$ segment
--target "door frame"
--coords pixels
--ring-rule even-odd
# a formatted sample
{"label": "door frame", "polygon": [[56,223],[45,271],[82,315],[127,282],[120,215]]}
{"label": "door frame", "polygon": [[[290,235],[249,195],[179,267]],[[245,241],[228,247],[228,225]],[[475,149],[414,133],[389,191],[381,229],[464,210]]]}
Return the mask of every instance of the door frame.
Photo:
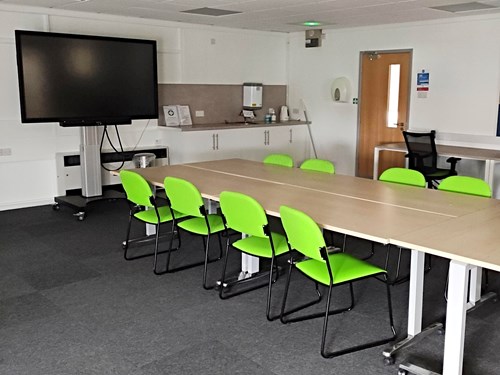
{"label": "door frame", "polygon": [[[359,64],[358,87],[358,97],[361,92],[361,88],[363,69],[362,71],[363,66],[362,62],[364,54],[378,54],[401,53],[409,53],[410,57],[408,80],[407,110],[407,114],[404,129],[407,130],[409,129],[409,122],[411,107],[410,108],[412,89],[412,85],[411,85],[413,74],[413,48],[406,49],[401,49],[379,50],[370,50],[360,51],[359,56]],[[358,153],[361,128],[360,119],[362,101],[361,100],[357,110],[357,126],[356,139],[355,176],[358,176],[358,159],[359,153]]]}

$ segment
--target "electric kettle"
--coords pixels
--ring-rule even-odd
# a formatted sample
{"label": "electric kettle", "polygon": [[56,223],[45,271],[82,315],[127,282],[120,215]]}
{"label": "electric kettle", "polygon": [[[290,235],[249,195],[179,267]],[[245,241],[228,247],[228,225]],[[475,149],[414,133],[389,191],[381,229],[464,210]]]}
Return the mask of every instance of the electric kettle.
{"label": "electric kettle", "polygon": [[285,122],[289,120],[289,114],[287,106],[283,106],[281,107],[280,116],[280,122]]}

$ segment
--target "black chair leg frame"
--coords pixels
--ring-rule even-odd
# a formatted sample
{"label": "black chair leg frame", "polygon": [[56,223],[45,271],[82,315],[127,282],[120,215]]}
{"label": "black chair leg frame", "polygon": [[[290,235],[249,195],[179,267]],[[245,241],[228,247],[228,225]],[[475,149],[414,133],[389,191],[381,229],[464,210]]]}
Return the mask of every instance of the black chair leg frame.
{"label": "black chair leg frame", "polygon": [[[287,316],[311,306],[312,306],[318,303],[322,300],[322,295],[319,289],[319,284],[315,283],[316,287],[315,290],[318,297],[317,299],[307,302],[305,304],[298,306],[286,311],[286,305],[293,266],[293,259],[290,264],[285,287],[282,303],[280,317],[280,321],[284,324],[292,323],[307,320],[323,317],[325,314],[325,312],[312,313],[291,318],[287,318]],[[333,315],[348,311],[350,311],[354,306],[354,297],[352,283],[348,283],[350,284],[350,291],[351,301],[349,306],[330,311],[326,310],[328,311],[328,315]]]}
{"label": "black chair leg frame", "polygon": [[330,310],[332,289],[334,284],[329,284],[325,312],[313,313],[292,318],[287,319],[286,316],[320,302],[321,298],[321,294],[318,289],[318,284],[316,284],[316,290],[319,297],[317,300],[309,302],[301,306],[296,307],[288,311],[285,311],[287,297],[293,265],[291,261],[286,284],[282,304],[280,319],[282,323],[289,323],[312,319],[320,317],[324,317],[324,321],[322,330],[321,349],[321,355],[325,358],[331,358],[361,350],[381,345],[390,342],[396,338],[396,332],[394,327],[390,289],[389,283],[387,282],[387,278],[384,274],[384,282],[386,286],[389,315],[389,319],[392,335],[389,337],[354,346],[347,348],[329,352],[326,348],[326,339],[328,328],[328,316],[337,314],[351,310],[354,306],[354,295],[352,282],[349,282],[351,301],[350,306],[334,310]]}
{"label": "black chair leg frame", "polygon": [[205,237],[202,237],[203,242],[205,250],[205,256],[203,276],[203,288],[206,290],[214,289],[216,285],[216,283],[210,286],[208,286],[206,280],[207,280],[208,266],[209,263],[216,261],[221,259],[223,250],[222,249],[222,241],[220,231],[217,235],[219,244],[219,254],[217,258],[215,259],[210,259],[209,256],[209,247],[210,235],[208,235],[206,240]]}
{"label": "black chair leg frame", "polygon": [[[319,289],[319,284],[315,282],[315,290],[317,295],[317,299],[310,301],[306,303],[293,308],[285,312],[287,298],[290,284],[292,270],[294,264],[294,260],[290,258],[285,288],[283,296],[281,309],[280,316],[280,321],[284,324],[301,321],[305,320],[319,317],[324,315],[324,313],[310,314],[298,317],[291,319],[286,319],[287,316],[301,310],[314,305],[318,303],[322,300],[322,295]],[[351,306],[342,310],[345,311],[350,310],[354,305],[353,299],[351,299]]]}
{"label": "black chair leg frame", "polygon": [[[327,306],[323,328],[321,348],[321,353],[322,357],[327,358],[331,358],[354,352],[377,346],[382,345],[394,340],[396,337],[396,331],[394,325],[392,309],[392,303],[389,283],[387,282],[387,278],[384,274],[384,279],[386,287],[387,294],[387,298],[389,313],[389,317],[390,327],[392,332],[392,336],[381,339],[339,350],[335,351],[328,351],[326,348],[326,339],[328,322],[329,310],[331,298],[331,292],[334,286],[330,284],[329,288],[327,302]],[[351,291],[352,289],[352,282],[351,284]]]}
{"label": "black chair leg frame", "polygon": [[[133,211],[130,211],[126,237],[125,241],[122,242],[122,248],[124,251],[124,259],[128,261],[139,259],[151,256],[156,256],[160,254],[168,252],[170,250],[163,250],[158,253],[157,248],[155,245],[155,251],[147,253],[134,256],[128,256],[128,252],[130,244],[137,244],[146,243],[154,241],[156,245],[157,244],[160,238],[165,238],[169,235],[167,234],[161,236],[157,235],[159,232],[159,224],[150,224],[155,226],[156,234],[155,235],[147,235],[139,238],[130,239],[130,234],[131,226],[133,215]],[[170,234],[172,236],[178,235],[178,232],[172,230]],[[177,248],[171,250],[177,250]],[[179,241],[180,243],[180,236]]]}
{"label": "black chair leg frame", "polygon": [[275,257],[271,257],[271,264],[269,274],[269,278],[267,282],[263,283],[231,293],[225,291],[235,284],[245,284],[255,280],[251,278],[239,280],[231,284],[226,284],[226,273],[228,258],[230,243],[229,235],[226,244],[226,249],[224,257],[224,263],[221,278],[218,283],[220,299],[227,299],[252,291],[263,287],[268,286],[267,300],[266,305],[266,317],[268,321],[272,321],[278,319],[281,315],[271,316],[272,285],[277,281],[279,274],[279,270],[275,262]]}
{"label": "black chair leg frame", "polygon": [[208,290],[209,289],[213,289],[215,285],[211,286],[207,286],[206,280],[207,276],[208,264],[216,261],[221,259],[222,253],[222,242],[220,233],[217,233],[218,237],[219,245],[219,254],[217,258],[209,258],[209,253],[210,233],[205,240],[205,236],[202,236],[204,254],[204,260],[180,266],[174,268],[170,268],[171,252],[177,250],[180,246],[180,230],[176,229],[179,233],[179,244],[178,248],[172,248],[173,244],[173,236],[170,241],[169,249],[165,251],[167,254],[166,265],[164,270],[158,272],[157,265],[157,255],[155,258],[154,273],[157,275],[162,275],[168,273],[172,273],[202,265],[204,265],[203,278],[203,288]]}

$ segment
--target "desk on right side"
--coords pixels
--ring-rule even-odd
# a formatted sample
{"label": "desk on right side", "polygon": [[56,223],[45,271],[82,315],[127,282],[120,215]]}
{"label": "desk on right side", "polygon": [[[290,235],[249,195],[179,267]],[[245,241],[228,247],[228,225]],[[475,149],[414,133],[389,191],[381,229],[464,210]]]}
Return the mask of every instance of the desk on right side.
{"label": "desk on right side", "polygon": [[[466,147],[437,144],[437,151],[439,156],[450,157],[459,157],[465,159],[485,161],[484,178],[494,192],[494,168],[496,162],[500,161],[500,150]],[[374,180],[378,179],[379,159],[381,150],[382,151],[402,152],[406,153],[407,149],[404,142],[396,142],[377,145],[374,149],[374,157],[373,178]]]}

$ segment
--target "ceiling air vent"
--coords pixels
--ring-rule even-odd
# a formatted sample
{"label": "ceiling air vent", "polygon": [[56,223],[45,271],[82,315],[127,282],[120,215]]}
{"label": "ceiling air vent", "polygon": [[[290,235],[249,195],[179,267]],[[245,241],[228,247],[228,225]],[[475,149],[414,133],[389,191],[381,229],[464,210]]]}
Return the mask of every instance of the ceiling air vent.
{"label": "ceiling air vent", "polygon": [[221,16],[235,14],[242,13],[238,11],[235,11],[225,10],[221,9],[204,7],[205,8],[200,8],[183,11],[181,12],[185,13],[196,14],[200,15],[215,16]]}
{"label": "ceiling air vent", "polygon": [[497,6],[476,2],[469,2],[467,3],[456,4],[450,5],[431,7],[433,9],[450,12],[453,13],[457,13],[475,11],[485,10],[498,8]]}

